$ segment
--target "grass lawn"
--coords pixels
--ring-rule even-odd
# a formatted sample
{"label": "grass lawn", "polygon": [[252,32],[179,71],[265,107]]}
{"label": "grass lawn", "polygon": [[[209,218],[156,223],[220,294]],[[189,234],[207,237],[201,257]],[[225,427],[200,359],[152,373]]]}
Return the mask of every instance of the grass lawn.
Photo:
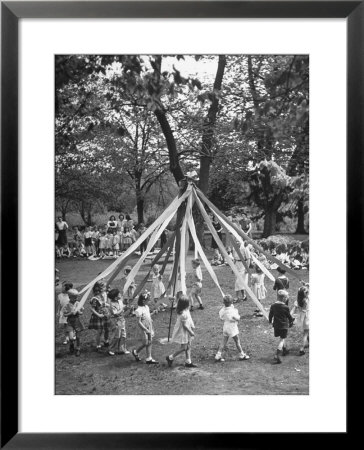
{"label": "grass lawn", "polygon": [[[298,356],[301,339],[301,333],[295,326],[290,329],[287,342],[291,353],[283,358],[283,363],[279,365],[272,364],[277,342],[273,335],[273,329],[265,318],[253,318],[255,307],[252,299],[237,305],[241,318],[239,326],[241,340],[244,351],[250,355],[250,360],[240,362],[233,341],[228,344],[228,351],[225,355],[226,363],[215,363],[214,357],[222,335],[222,322],[217,314],[222,306],[221,295],[203,266],[203,288],[202,299],[206,309],[191,312],[196,328],[196,336],[192,345],[192,361],[199,366],[195,369],[185,368],[183,354],[176,358],[172,368],[167,367],[165,357],[177,349],[179,344],[166,343],[162,344],[159,340],[167,337],[170,314],[169,310],[160,313],[154,317],[155,334],[152,353],[154,358],[161,363],[157,366],[149,366],[144,363],[145,354],[141,353],[142,362],[137,363],[131,355],[109,357],[105,349],[99,353],[95,351],[95,331],[86,329],[81,335],[81,357],[68,354],[68,347],[62,344],[64,338],[62,330],[56,320],[55,381],[56,394],[98,395],[169,394],[183,394],[200,395],[204,394],[261,395],[287,394],[300,395],[309,393],[309,351],[303,356]],[[60,271],[61,281],[72,281],[76,288],[85,285],[108,266],[113,260],[90,261],[86,260],[65,259],[56,261],[56,266]],[[234,287],[235,277],[228,266],[214,268],[223,292],[234,295]],[[130,316],[127,320],[127,343],[130,350],[138,345],[136,319]],[[265,282],[268,293],[263,305],[268,311],[276,296],[272,282],[267,278]],[[300,282],[290,275],[290,307],[296,298]],[[83,320],[87,328],[90,316],[89,302],[86,302]],[[148,266],[144,264],[136,279],[137,283],[145,276]],[[114,281],[113,286],[122,288],[124,282],[120,274]],[[307,270],[297,271],[302,280],[308,281],[309,274]],[[191,268],[192,253],[187,260],[187,269]],[[172,313],[172,330],[176,319],[176,311]],[[167,267],[165,279],[169,277],[170,263]],[[207,255],[211,260],[213,254],[207,251]],[[129,262],[133,265],[137,257]],[[273,270],[273,275],[277,277],[277,272]]]}

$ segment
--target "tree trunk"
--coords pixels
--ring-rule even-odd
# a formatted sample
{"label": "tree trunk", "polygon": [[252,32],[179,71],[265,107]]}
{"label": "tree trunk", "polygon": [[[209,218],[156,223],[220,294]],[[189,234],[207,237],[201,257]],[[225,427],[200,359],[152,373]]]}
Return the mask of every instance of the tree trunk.
{"label": "tree trunk", "polygon": [[87,225],[90,226],[92,225],[92,206],[90,202],[87,206]]}
{"label": "tree trunk", "polygon": [[143,196],[139,193],[139,196],[137,191],[137,209],[138,223],[143,223],[144,221],[144,200]]}
{"label": "tree trunk", "polygon": [[[177,183],[185,177],[182,169],[179,162],[179,157],[176,144],[173,133],[163,108],[157,108],[154,112],[161,127],[164,137],[165,137],[169,155],[170,165],[170,169]],[[155,68],[154,73],[156,78],[156,82],[160,84],[160,78],[162,59],[161,55],[155,58]]]}
{"label": "tree trunk", "polygon": [[295,233],[296,234],[306,234],[306,231],[304,227],[304,206],[303,201],[301,198],[298,202],[297,207],[297,219],[298,217],[297,227]]}
{"label": "tree trunk", "polygon": [[[202,133],[202,144],[200,156],[200,172],[199,187],[204,194],[207,194],[209,185],[210,168],[212,161],[212,157],[213,139],[219,103],[218,97],[215,95],[213,100],[210,106],[206,117],[204,121]],[[213,87],[214,93],[221,90],[222,83],[226,62],[226,55],[219,55],[218,66]],[[194,209],[194,218],[196,226],[196,232],[202,247],[205,247],[204,242],[204,221],[200,212],[196,209]]]}
{"label": "tree trunk", "polygon": [[136,202],[137,207],[138,223],[140,223],[144,222],[144,197],[141,186],[142,180],[142,171],[135,170],[134,173],[135,182]]}
{"label": "tree trunk", "polygon": [[64,221],[68,221],[66,219],[66,215],[68,210],[69,200],[65,201],[67,202],[61,202],[60,209],[61,207],[61,213]]}
{"label": "tree trunk", "polygon": [[161,128],[166,140],[169,155],[170,165],[170,169],[177,183],[185,177],[179,163],[179,159],[176,144],[172,130],[170,126],[167,118],[165,112],[156,109],[155,114],[160,124]]}
{"label": "tree trunk", "polygon": [[276,220],[277,210],[274,208],[270,208],[265,211],[264,228],[262,237],[265,238],[269,237],[270,235],[275,234],[276,228]]}
{"label": "tree trunk", "polygon": [[83,201],[80,202],[79,212],[82,219],[85,224],[87,224],[86,214],[85,209],[85,205]]}
{"label": "tree trunk", "polygon": [[[208,192],[210,168],[212,159],[212,152],[214,130],[218,111],[219,101],[216,94],[210,106],[206,117],[204,121],[202,133],[202,146],[200,156],[200,174],[199,187],[205,195]],[[214,93],[221,90],[222,81],[226,64],[226,55],[220,55],[219,57],[218,66],[213,87]]]}

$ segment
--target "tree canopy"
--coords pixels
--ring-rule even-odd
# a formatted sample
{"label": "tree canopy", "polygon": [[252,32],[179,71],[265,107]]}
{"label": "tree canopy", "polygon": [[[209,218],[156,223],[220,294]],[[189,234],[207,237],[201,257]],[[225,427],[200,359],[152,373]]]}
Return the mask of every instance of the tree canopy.
{"label": "tree canopy", "polygon": [[268,235],[274,232],[279,218],[286,216],[297,217],[298,225],[303,226],[303,217],[308,208],[309,56],[299,55],[117,55],[57,55],[56,60],[56,115],[55,128],[56,150],[56,198],[62,204],[79,205],[79,209],[88,205],[91,221],[92,205],[101,204],[108,208],[123,208],[122,200],[126,194],[134,197],[139,222],[143,220],[147,200],[154,201],[152,194],[157,184],[162,191],[183,178],[186,171],[195,168],[199,174],[199,186],[220,209],[226,210],[236,205],[252,206],[265,221],[264,234]]}

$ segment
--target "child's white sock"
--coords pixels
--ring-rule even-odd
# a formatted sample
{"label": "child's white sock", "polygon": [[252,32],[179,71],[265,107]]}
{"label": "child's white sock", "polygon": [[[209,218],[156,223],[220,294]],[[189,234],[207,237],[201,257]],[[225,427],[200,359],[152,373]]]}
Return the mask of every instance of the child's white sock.
{"label": "child's white sock", "polygon": [[169,358],[172,362],[173,358],[174,360],[173,355],[169,355]]}
{"label": "child's white sock", "polygon": [[189,364],[191,364],[192,360],[191,362],[191,359],[186,359],[186,363]]}
{"label": "child's white sock", "polygon": [[152,357],[148,357],[147,359],[146,357],[146,361],[151,361],[152,359]]}
{"label": "child's white sock", "polygon": [[215,358],[221,358],[222,355],[220,351],[219,350],[216,354]]}

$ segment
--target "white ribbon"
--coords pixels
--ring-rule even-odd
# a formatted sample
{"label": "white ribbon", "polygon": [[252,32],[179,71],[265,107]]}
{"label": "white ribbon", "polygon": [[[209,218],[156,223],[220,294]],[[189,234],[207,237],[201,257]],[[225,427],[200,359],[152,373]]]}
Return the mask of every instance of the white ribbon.
{"label": "white ribbon", "polygon": [[197,204],[204,218],[207,225],[223,255],[226,261],[231,268],[234,273],[244,286],[245,290],[246,290],[253,301],[262,313],[268,321],[268,315],[264,308],[248,285],[246,284],[244,279],[227,253],[211,222],[211,221],[206,212],[201,202],[196,193],[194,193]]}
{"label": "white ribbon", "polygon": [[194,240],[195,246],[197,248],[202,260],[203,261],[205,266],[211,277],[220,291],[222,296],[224,296],[224,292],[222,290],[220,286],[217,278],[203,250],[199,241],[196,233],[195,226],[192,216],[190,216],[188,220],[189,229],[190,229],[193,240]]}

